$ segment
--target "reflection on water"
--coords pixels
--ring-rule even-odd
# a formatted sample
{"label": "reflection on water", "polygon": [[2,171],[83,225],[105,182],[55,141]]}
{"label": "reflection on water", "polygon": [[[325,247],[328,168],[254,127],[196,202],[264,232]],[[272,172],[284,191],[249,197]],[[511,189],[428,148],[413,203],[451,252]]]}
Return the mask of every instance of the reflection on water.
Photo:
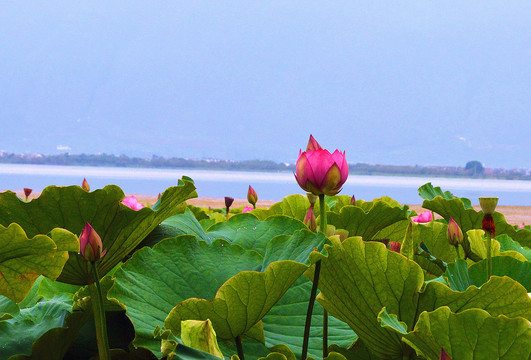
{"label": "reflection on water", "polygon": [[[291,173],[283,173],[219,171],[184,169],[154,169],[65,166],[24,165],[0,164],[0,189],[19,190],[27,186],[38,192],[48,185],[80,185],[84,177],[88,179],[92,190],[110,184],[119,185],[126,193],[157,194],[168,187],[176,184],[178,179],[185,175],[194,179],[200,196],[217,197],[230,196],[245,199],[248,185],[253,185],[261,199],[279,200],[289,194],[302,192]],[[512,180],[468,179],[386,176],[370,176],[350,175],[341,194],[355,195],[357,199],[370,199],[387,195],[403,203],[423,203],[417,192],[417,188],[429,181],[445,190],[449,190],[458,196],[471,198],[475,204],[478,196],[500,196],[500,205],[531,205],[531,181]]]}

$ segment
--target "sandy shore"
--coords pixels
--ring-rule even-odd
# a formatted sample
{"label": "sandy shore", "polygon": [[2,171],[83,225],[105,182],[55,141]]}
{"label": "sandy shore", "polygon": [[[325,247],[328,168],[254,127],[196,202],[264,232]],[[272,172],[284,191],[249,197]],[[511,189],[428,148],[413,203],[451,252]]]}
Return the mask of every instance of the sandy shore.
{"label": "sandy shore", "polygon": [[[527,225],[531,224],[531,206],[498,206],[496,210],[504,214],[509,224],[520,225],[524,224]],[[188,203],[201,207],[224,208],[224,198],[199,197],[188,201]],[[141,203],[153,204],[156,200],[156,196],[150,195],[144,195],[134,194]],[[232,206],[235,207],[250,206],[246,199],[235,199]],[[259,200],[257,204],[258,207],[268,207],[277,202],[273,200]],[[417,204],[409,204],[410,208],[419,213],[427,210],[422,208],[422,206]],[[24,193],[22,191],[17,192],[19,197],[24,198]],[[31,194],[30,199],[37,197],[40,194]],[[479,210],[479,205],[474,207]]]}

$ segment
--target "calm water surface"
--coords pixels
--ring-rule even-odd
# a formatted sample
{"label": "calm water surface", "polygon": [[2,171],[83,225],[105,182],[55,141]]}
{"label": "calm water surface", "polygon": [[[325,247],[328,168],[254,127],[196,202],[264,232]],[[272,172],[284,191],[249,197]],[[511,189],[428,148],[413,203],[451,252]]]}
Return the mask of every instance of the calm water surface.
{"label": "calm water surface", "polygon": [[[194,179],[200,197],[218,197],[229,196],[237,198],[246,198],[248,185],[252,185],[261,199],[278,200],[289,194],[303,193],[291,173],[244,172],[236,171],[219,171],[184,169],[156,169],[32,165],[24,165],[0,164],[0,190],[20,190],[26,186],[40,192],[47,185],[79,185],[86,177],[92,189],[100,188],[108,184],[115,184],[121,187],[125,193],[152,194],[156,195],[168,187],[176,185],[178,179],[185,175]],[[455,195],[469,198],[476,204],[478,196],[496,196],[500,198],[499,205],[510,205],[531,206],[531,181],[507,180],[488,180],[440,178],[384,176],[370,176],[350,175],[340,194],[355,195],[357,199],[369,200],[386,195],[391,197],[402,203],[421,204],[422,200],[418,195],[417,189],[429,181],[445,190],[450,190]]]}

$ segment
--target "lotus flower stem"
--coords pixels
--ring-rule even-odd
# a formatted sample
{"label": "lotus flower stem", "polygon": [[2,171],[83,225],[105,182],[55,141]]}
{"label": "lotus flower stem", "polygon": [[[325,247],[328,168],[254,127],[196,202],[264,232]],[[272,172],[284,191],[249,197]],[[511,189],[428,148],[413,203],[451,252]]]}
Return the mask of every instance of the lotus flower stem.
{"label": "lotus flower stem", "polygon": [[92,261],[90,262],[93,272],[95,281],[88,286],[91,296],[91,300],[94,316],[98,349],[99,357],[100,360],[111,360],[109,349],[109,346],[107,333],[105,313],[101,288],[100,285],[100,281],[97,270],[96,262]]}
{"label": "lotus flower stem", "polygon": [[[325,194],[319,195],[320,215],[320,228],[322,233],[327,237],[327,217],[325,203]],[[326,358],[328,355],[328,314],[326,309],[324,309],[323,316],[323,358]],[[316,286],[318,285],[318,281],[316,281]]]}
{"label": "lotus flower stem", "polygon": [[244,360],[244,355],[242,343],[240,336],[236,336],[235,341],[237,349],[239,359],[242,360]]}
{"label": "lotus flower stem", "polygon": [[489,281],[491,277],[492,271],[491,253],[492,243],[492,238],[491,233],[490,231],[486,231],[487,243],[486,241],[487,255],[487,281]]}

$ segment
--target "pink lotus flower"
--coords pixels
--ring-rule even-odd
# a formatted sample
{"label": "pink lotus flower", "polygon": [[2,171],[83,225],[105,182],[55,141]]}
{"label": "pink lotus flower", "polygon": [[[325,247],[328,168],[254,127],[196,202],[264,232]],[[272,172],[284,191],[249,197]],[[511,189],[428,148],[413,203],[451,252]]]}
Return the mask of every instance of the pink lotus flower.
{"label": "pink lotus flower", "polygon": [[524,229],[525,228],[525,224],[521,224],[519,227],[520,229]]}
{"label": "pink lotus flower", "polygon": [[125,197],[123,201],[121,203],[132,209],[137,211],[143,208],[144,206],[140,203],[138,201],[135,196],[132,195],[128,197]]}
{"label": "pink lotus flower", "polygon": [[427,223],[432,221],[433,220],[432,213],[431,211],[427,211],[411,218],[412,221],[418,223]]}
{"label": "pink lotus flower", "polygon": [[330,195],[335,195],[340,192],[341,188],[347,179],[349,169],[344,152],[336,150],[332,154],[327,150],[323,149],[311,135],[305,152],[300,151],[296,166],[295,178],[302,189],[315,195],[319,195],[323,194]]}
{"label": "pink lotus flower", "polygon": [[86,222],[81,234],[79,237],[80,245],[80,254],[85,260],[94,262],[98,260],[104,256],[107,250],[102,251],[102,241],[100,237],[90,224]]}
{"label": "pink lotus flower", "polygon": [[242,213],[250,212],[251,211],[255,209],[252,207],[247,206],[243,208]]}

